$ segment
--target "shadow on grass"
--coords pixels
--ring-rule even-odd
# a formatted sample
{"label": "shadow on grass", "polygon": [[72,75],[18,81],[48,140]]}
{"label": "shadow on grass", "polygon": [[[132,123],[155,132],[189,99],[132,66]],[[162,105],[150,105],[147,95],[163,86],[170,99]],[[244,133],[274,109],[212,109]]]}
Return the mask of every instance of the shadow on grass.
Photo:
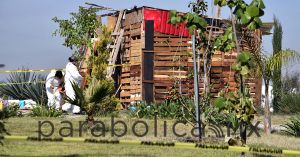
{"label": "shadow on grass", "polygon": [[[61,155],[54,155],[40,156],[39,154],[39,157],[78,157],[95,156],[107,156],[112,157],[110,156],[119,157],[156,157],[152,155],[142,154],[108,154],[100,153],[98,154],[77,154]],[[6,157],[13,157],[11,156],[18,157],[28,157],[30,156],[23,155],[15,156],[17,155],[12,155],[0,154],[1,157],[3,156]],[[30,157],[32,157],[31,155]]]}
{"label": "shadow on grass", "polygon": [[267,154],[263,154],[253,153],[253,155],[252,153],[253,157],[278,157],[276,156]]}

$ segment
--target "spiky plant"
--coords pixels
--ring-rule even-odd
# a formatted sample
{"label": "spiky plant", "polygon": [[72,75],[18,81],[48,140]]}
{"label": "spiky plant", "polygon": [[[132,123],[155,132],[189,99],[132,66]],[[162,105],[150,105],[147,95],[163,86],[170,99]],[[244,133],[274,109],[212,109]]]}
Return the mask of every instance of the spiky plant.
{"label": "spiky plant", "polygon": [[287,129],[282,131],[286,133],[289,135],[297,137],[300,137],[300,117],[298,114],[298,116],[290,118],[290,122],[284,125],[281,125]]}
{"label": "spiky plant", "polygon": [[0,92],[3,96],[7,96],[12,98],[13,99],[23,100],[26,99],[31,99],[35,101],[40,104],[45,104],[47,101],[46,91],[45,88],[45,84],[44,82],[46,78],[43,75],[29,72],[14,72],[16,73],[11,73],[8,77],[6,83],[11,83],[9,84],[0,86]]}
{"label": "spiky plant", "polygon": [[87,116],[87,121],[89,125],[89,126],[93,125],[94,119],[94,115],[100,110],[105,110],[102,105],[105,104],[110,103],[109,101],[114,98],[114,88],[112,82],[111,82],[107,80],[101,80],[101,81],[94,78],[93,78],[90,83],[88,87],[84,90],[79,87],[76,83],[72,83],[73,88],[75,93],[75,99],[70,98],[66,96],[66,101],[74,105],[75,105],[79,106],[82,110],[86,112]]}

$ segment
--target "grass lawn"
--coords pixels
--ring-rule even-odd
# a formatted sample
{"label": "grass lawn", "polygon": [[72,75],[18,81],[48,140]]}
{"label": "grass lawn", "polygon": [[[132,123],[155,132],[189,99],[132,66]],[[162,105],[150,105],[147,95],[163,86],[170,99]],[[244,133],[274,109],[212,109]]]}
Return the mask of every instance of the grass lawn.
{"label": "grass lawn", "polygon": [[[21,156],[124,156],[147,157],[161,157],[168,156],[172,157],[195,156],[205,156],[209,157],[222,156],[238,156],[239,153],[216,150],[192,149],[175,148],[154,146],[151,147],[131,145],[115,145],[109,144],[73,143],[44,142],[21,142],[5,141],[4,147],[0,147],[0,155]],[[253,155],[248,154],[249,156]]]}
{"label": "grass lawn", "polygon": [[[151,146],[122,145],[83,143],[47,142],[23,141],[10,141],[4,140],[4,146],[0,147],[0,155],[21,156],[100,156],[239,156],[240,153],[219,150],[203,149],[191,149]],[[61,124],[62,121],[69,120],[73,125],[73,137],[79,137],[79,121],[84,121],[86,116],[64,116],[66,117],[54,118],[34,118],[30,117],[14,118],[5,119],[5,124],[6,128],[11,135],[32,136],[37,136],[38,125],[38,121],[50,120],[55,126],[53,137],[59,137],[59,129],[60,129],[69,125]],[[156,138],[154,135],[154,120],[143,119],[149,126],[148,133],[145,137],[137,138],[133,133],[131,127],[136,120],[130,117],[122,116],[122,118],[116,118],[115,121],[122,120],[128,125],[128,131],[126,135],[119,139],[126,139],[160,141],[180,141],[181,139],[173,135],[172,128],[173,120],[158,120],[158,134]],[[300,150],[300,138],[291,137],[280,134],[273,134],[267,137],[260,131],[261,137],[252,136],[248,138],[247,144],[250,146],[262,146],[266,147],[290,149]],[[101,139],[114,139],[117,137],[111,137],[111,130],[110,126],[111,122],[111,117],[97,117],[94,119],[103,121],[105,125],[105,137],[101,137]],[[179,133],[187,133],[187,136],[191,136],[189,132],[193,127],[189,125],[178,124],[177,131]],[[83,129],[82,137],[93,138],[88,130]],[[146,129],[141,125],[137,125],[136,129],[137,133],[143,133]],[[42,127],[42,132],[49,133],[51,127],[46,125]],[[283,120],[282,121],[279,115],[273,118],[277,124],[282,124]],[[121,133],[124,127],[116,126],[116,132]],[[166,136],[163,135],[164,123],[167,124]],[[246,156],[262,156],[260,155],[247,153]],[[214,142],[223,143],[223,141],[214,141]],[[69,132],[64,129],[63,133]],[[286,115],[283,119],[287,120]]]}

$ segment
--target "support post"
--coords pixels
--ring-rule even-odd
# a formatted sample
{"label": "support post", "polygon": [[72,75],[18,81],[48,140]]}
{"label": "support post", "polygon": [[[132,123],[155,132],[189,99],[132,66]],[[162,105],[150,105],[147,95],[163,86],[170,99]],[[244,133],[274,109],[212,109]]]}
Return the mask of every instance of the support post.
{"label": "support post", "polygon": [[192,43],[193,59],[194,75],[194,96],[196,111],[196,125],[198,132],[199,137],[198,137],[200,142],[202,134],[201,127],[200,110],[199,105],[199,84],[198,80],[197,63],[197,58],[195,44],[195,32],[192,36]]}

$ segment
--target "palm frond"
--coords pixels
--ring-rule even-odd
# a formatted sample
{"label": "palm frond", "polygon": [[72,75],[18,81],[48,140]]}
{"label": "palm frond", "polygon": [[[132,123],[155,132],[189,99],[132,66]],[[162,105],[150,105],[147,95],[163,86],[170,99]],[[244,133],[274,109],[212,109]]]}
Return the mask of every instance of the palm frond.
{"label": "palm frond", "polygon": [[298,115],[299,116],[293,117],[291,118],[289,123],[288,123],[284,125],[281,125],[285,128],[287,129],[282,131],[286,133],[289,135],[295,136],[296,137],[300,137],[300,116]]}
{"label": "palm frond", "polygon": [[[108,104],[114,104],[113,98],[114,92],[114,87],[112,82],[107,80],[98,80],[94,77],[89,84],[88,88],[84,90],[79,87],[76,83],[72,83],[73,88],[75,93],[75,99],[72,99],[68,97],[65,98],[66,101],[74,105],[80,106],[84,112],[85,110],[88,115],[92,115],[94,114],[101,109],[101,111],[106,111],[105,106]],[[114,106],[112,105],[108,105],[109,106]]]}
{"label": "palm frond", "polygon": [[272,55],[273,56],[268,57],[268,59],[266,61],[266,70],[272,71],[280,69],[283,66],[293,62],[298,61],[300,60],[300,56],[297,52],[293,50],[287,49],[288,50],[284,50]]}
{"label": "palm frond", "polygon": [[94,104],[100,103],[108,96],[109,96],[113,95],[114,91],[114,89],[110,82],[106,80],[98,81],[100,80],[93,79],[90,86],[89,87],[86,91],[86,94],[89,95],[89,102],[92,103],[96,103]]}
{"label": "palm frond", "polygon": [[84,91],[76,84],[78,83],[73,82],[71,83],[75,94],[75,99],[71,98],[67,96],[66,96],[65,100],[71,104],[76,105],[82,108],[84,108],[84,107],[86,104],[86,100],[84,95]]}

